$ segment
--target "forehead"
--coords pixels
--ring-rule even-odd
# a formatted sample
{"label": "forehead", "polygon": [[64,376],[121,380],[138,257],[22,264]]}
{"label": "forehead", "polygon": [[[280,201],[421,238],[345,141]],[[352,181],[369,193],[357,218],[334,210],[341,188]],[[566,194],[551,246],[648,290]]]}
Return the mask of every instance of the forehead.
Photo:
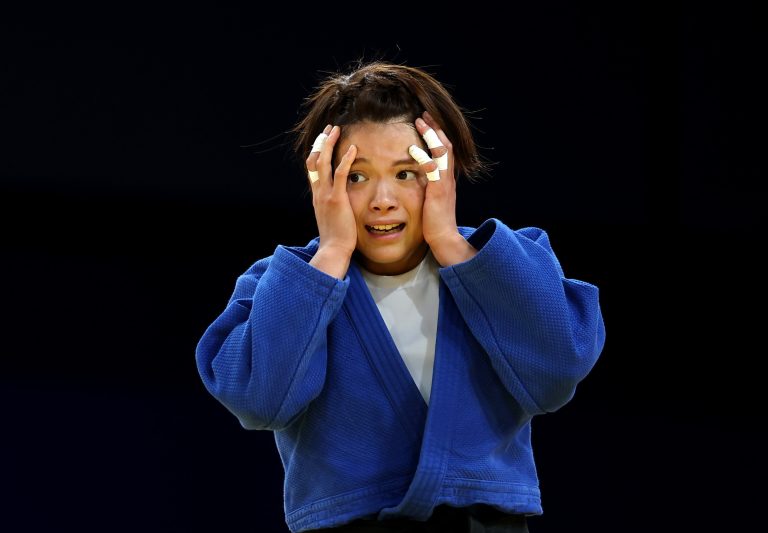
{"label": "forehead", "polygon": [[340,141],[341,154],[352,144],[356,145],[358,152],[358,157],[384,157],[389,156],[400,157],[404,154],[408,156],[408,147],[413,144],[422,145],[422,141],[414,125],[408,122],[375,123],[365,122],[342,127],[342,137]]}

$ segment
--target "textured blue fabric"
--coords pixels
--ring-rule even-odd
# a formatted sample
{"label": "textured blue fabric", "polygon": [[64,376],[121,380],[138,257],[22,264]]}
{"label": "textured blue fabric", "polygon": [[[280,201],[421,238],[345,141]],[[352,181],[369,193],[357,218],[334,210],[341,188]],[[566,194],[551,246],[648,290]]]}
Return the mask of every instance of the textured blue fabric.
{"label": "textured blue fabric", "polygon": [[272,256],[255,262],[238,280],[227,306],[202,335],[196,350],[197,367],[207,390],[238,418],[244,428],[273,431],[285,472],[284,498],[286,522],[292,532],[339,525],[360,517],[427,519],[436,505],[464,506],[482,502],[511,513],[539,514],[543,511],[531,443],[531,418],[558,409],[571,399],[579,382],[589,373],[603,349],[605,333],[597,286],[565,277],[544,230],[536,228],[511,229],[495,218],[487,220],[477,229],[461,227],[460,231],[479,252],[472,260],[440,269],[440,305],[431,401],[427,407],[395,346],[358,269],[353,261],[344,280],[337,280],[307,264],[318,247],[317,238],[304,247],[278,246]]}

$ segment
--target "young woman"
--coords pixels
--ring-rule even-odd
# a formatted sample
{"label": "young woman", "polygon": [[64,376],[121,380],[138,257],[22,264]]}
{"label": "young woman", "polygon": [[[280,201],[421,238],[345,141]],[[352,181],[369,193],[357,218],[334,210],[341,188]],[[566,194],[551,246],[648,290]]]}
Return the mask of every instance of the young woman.
{"label": "young woman", "polygon": [[199,373],[208,391],[238,418],[244,428],[273,431],[285,471],[285,517],[290,531],[356,531],[527,532],[526,516],[543,513],[531,442],[532,417],[556,410],[569,401],[602,352],[605,332],[596,286],[565,277],[544,230],[532,227],[514,230],[492,217],[474,229],[456,224],[456,179],[486,171],[461,108],[433,76],[419,68],[373,61],[348,72],[330,75],[305,102],[306,111],[294,129],[296,151],[306,164],[319,236],[303,246],[279,245],[271,256],[258,260],[238,278],[230,301],[201,337],[196,354]]}

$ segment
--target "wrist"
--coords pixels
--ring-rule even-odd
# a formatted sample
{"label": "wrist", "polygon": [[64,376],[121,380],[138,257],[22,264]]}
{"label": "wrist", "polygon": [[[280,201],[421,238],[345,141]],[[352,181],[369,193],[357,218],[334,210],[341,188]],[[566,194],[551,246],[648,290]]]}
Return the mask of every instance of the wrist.
{"label": "wrist", "polygon": [[442,267],[445,267],[464,262],[472,258],[477,254],[477,250],[457,231],[438,239],[433,242],[429,242],[430,248],[434,257]]}
{"label": "wrist", "polygon": [[345,279],[350,263],[352,253],[342,248],[331,246],[321,246],[309,262],[309,264],[327,274],[341,280]]}

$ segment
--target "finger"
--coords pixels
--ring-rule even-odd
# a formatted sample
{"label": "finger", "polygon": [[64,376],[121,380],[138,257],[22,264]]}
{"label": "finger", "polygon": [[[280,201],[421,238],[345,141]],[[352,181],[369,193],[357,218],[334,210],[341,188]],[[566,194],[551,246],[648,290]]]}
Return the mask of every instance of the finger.
{"label": "finger", "polygon": [[[409,153],[418,163],[424,167],[427,173],[427,179],[430,181],[436,181],[440,180],[440,174],[435,161],[421,148],[415,145],[411,145],[409,148]],[[433,170],[428,170],[426,169],[432,165]]]}
{"label": "finger", "polygon": [[308,176],[311,182],[314,183],[319,180],[319,172],[317,169],[317,161],[319,158],[323,148],[331,130],[331,125],[327,125],[321,133],[316,138],[310,153],[306,161]]}
{"label": "finger", "polygon": [[437,122],[428,111],[424,111],[422,115],[423,120],[427,123],[429,127],[433,128],[437,132],[443,131]]}
{"label": "finger", "polygon": [[444,146],[450,151],[452,148],[452,144],[447,138],[443,130],[440,126],[426,110],[422,117],[428,127],[433,129]]}
{"label": "finger", "polygon": [[[433,129],[446,149],[446,154],[452,154],[452,144],[441,127],[426,110],[423,114],[423,118],[429,127]],[[446,160],[445,170],[449,170],[452,174],[452,155],[451,157],[451,161]]]}
{"label": "finger", "polygon": [[438,170],[448,170],[448,149],[443,143],[435,129],[429,125],[426,121],[421,118],[416,118],[416,124],[417,130],[422,135],[436,162]]}
{"label": "finger", "polygon": [[331,173],[332,167],[331,167],[334,149],[336,143],[340,136],[340,126],[333,126],[328,133],[326,138],[322,140],[323,146],[322,150],[319,154],[316,162],[317,164],[317,170],[322,173],[321,178],[323,182],[330,182],[332,178]]}
{"label": "finger", "polygon": [[355,145],[351,144],[343,156],[334,174],[334,181],[333,185],[335,191],[341,190],[346,191],[346,187],[347,179],[351,166],[355,159],[357,153],[357,149]]}
{"label": "finger", "polygon": [[323,147],[328,137],[328,133],[324,130],[315,140],[312,147],[311,152],[322,152]]}

